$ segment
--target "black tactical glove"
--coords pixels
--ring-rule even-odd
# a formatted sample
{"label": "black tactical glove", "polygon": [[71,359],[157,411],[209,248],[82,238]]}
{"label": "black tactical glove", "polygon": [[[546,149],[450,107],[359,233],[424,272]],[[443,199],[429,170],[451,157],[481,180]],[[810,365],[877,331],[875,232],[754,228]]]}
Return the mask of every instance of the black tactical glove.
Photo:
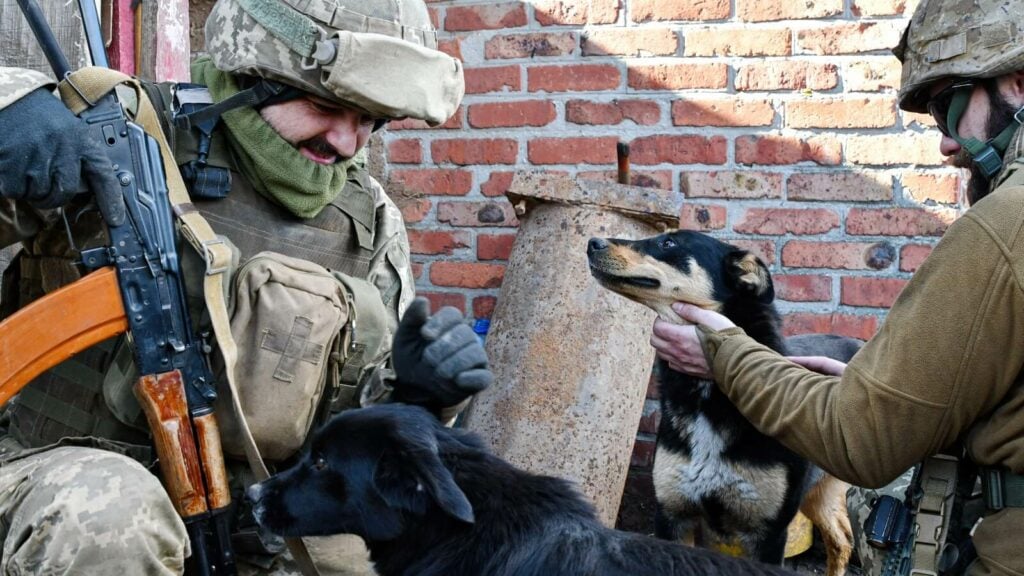
{"label": "black tactical glove", "polygon": [[93,192],[107,222],[112,225],[120,225],[124,219],[124,207],[121,189],[109,159],[96,141],[91,139],[86,124],[43,87],[23,97],[0,111],[0,196],[25,201],[34,207],[43,209],[64,206],[75,194],[89,190]]}
{"label": "black tactical glove", "polygon": [[392,396],[395,401],[423,406],[437,413],[442,409],[456,405],[490,385],[494,377],[488,366],[486,354],[476,335],[464,321],[461,313],[453,307],[445,307],[429,318],[429,302],[425,299],[417,297],[403,316],[394,339],[392,351],[393,364],[397,379]]}

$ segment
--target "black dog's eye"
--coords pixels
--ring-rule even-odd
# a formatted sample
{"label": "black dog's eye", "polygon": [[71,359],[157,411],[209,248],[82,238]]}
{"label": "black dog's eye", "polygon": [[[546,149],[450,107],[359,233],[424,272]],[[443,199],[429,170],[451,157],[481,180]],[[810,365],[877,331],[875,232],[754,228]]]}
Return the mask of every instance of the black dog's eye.
{"label": "black dog's eye", "polygon": [[327,468],[328,464],[325,458],[321,456],[316,456],[313,461],[313,468],[318,471],[321,471]]}
{"label": "black dog's eye", "polygon": [[660,248],[665,249],[670,249],[676,247],[677,245],[676,241],[671,238],[664,238],[660,243]]}

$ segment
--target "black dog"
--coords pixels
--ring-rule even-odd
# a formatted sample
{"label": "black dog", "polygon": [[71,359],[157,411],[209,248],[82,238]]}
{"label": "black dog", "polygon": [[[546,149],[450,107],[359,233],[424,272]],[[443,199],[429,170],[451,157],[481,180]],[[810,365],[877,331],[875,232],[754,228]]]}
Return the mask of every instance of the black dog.
{"label": "black dog", "polygon": [[[664,539],[694,541],[699,533],[699,544],[736,552],[765,562],[782,563],[788,525],[800,509],[821,531],[828,554],[828,576],[843,575],[852,550],[852,536],[845,504],[846,484],[830,476],[754,428],[713,383],[673,371],[664,360],[658,364],[661,415],[653,473],[657,503],[656,534]],[[670,306],[678,300],[721,312],[757,341],[783,354],[788,351],[774,303],[774,288],[767,268],[755,255],[695,231],[677,231],[638,241],[592,238],[587,246],[591,272],[603,286],[654,309],[665,320],[682,321]],[[794,340],[790,350],[800,355],[826,355],[845,362],[859,349],[859,340],[810,334]]]}
{"label": "black dog", "polygon": [[310,452],[294,467],[250,488],[256,519],[266,530],[288,537],[353,533],[365,539],[377,571],[383,576],[471,576],[780,575],[793,573],[774,567],[604,527],[597,519],[593,507],[565,480],[526,473],[489,453],[477,437],[465,431],[446,428],[422,408],[395,403],[344,412],[315,433]]}

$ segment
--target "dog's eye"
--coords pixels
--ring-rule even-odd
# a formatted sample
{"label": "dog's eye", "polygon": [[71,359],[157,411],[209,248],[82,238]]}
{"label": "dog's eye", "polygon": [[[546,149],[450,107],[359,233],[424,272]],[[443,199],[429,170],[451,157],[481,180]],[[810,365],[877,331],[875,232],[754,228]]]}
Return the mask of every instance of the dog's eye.
{"label": "dog's eye", "polygon": [[670,249],[676,247],[676,241],[671,238],[666,238],[661,241],[660,246],[663,249]]}
{"label": "dog's eye", "polygon": [[313,461],[313,468],[318,471],[321,471],[327,468],[328,464],[325,458],[321,456],[317,456]]}

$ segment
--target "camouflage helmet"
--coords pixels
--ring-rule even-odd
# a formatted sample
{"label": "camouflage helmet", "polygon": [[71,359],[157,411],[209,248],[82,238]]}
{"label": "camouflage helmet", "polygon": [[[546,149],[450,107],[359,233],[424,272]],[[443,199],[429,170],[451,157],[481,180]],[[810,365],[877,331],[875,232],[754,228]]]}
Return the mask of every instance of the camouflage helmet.
{"label": "camouflage helmet", "polygon": [[922,0],[915,11],[899,46],[893,51],[903,64],[899,103],[902,109],[914,112],[925,112],[928,99],[928,87],[942,78],[992,78],[1024,68],[1024,0]]}
{"label": "camouflage helmet", "polygon": [[456,110],[464,93],[463,71],[459,61],[437,50],[436,34],[423,0],[217,0],[205,24],[206,49],[216,67],[222,71],[256,76],[288,85],[324,98],[358,108],[376,117],[391,118],[413,117],[437,125],[448,119]]}

